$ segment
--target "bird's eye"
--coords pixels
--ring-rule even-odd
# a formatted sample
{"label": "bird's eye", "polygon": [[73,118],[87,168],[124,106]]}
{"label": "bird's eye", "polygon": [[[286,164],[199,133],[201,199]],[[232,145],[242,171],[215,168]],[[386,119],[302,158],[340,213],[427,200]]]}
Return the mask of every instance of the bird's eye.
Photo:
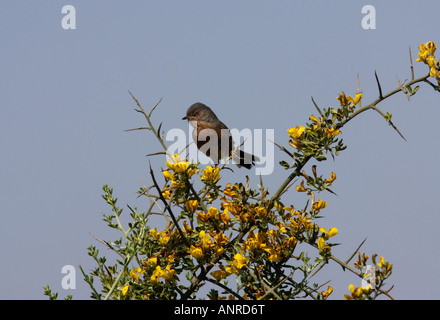
{"label": "bird's eye", "polygon": [[200,112],[198,109],[197,112],[196,110],[194,114],[196,115],[194,116],[198,116],[200,113]]}

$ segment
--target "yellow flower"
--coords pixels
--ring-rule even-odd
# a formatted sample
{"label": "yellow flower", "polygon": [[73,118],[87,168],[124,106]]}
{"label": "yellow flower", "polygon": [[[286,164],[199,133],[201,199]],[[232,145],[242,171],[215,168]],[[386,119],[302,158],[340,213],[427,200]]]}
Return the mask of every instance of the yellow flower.
{"label": "yellow flower", "polygon": [[216,208],[211,206],[208,210],[208,213],[207,213],[210,217],[214,218],[218,218],[218,216],[219,210]]}
{"label": "yellow flower", "polygon": [[135,270],[131,270],[130,272],[130,276],[134,279],[138,281],[141,274],[145,272],[146,271],[141,269],[142,268],[138,268],[140,267],[136,268],[136,272]]}
{"label": "yellow flower", "polygon": [[177,154],[176,154],[172,157],[172,161],[168,160],[167,159],[166,165],[172,170],[176,172],[184,172],[188,169],[189,165],[189,162],[183,161],[181,160],[179,155]]}
{"label": "yellow flower", "polygon": [[434,56],[431,55],[427,57],[426,62],[430,68],[434,68],[433,67],[435,68],[436,60]]}
{"label": "yellow flower", "polygon": [[284,225],[280,222],[278,223],[276,224],[278,225],[276,225],[280,232],[282,233],[286,233],[287,231],[285,225]]}
{"label": "yellow flower", "polygon": [[435,67],[431,67],[430,70],[430,77],[440,77],[440,71],[438,71]]}
{"label": "yellow flower", "polygon": [[146,263],[148,264],[152,264],[154,266],[158,265],[157,264],[157,257],[152,257],[148,259]]}
{"label": "yellow flower", "polygon": [[122,296],[124,296],[128,293],[129,285],[125,285],[127,286],[124,286],[121,292]]}
{"label": "yellow flower", "polygon": [[330,184],[328,185],[332,184],[333,181],[336,180],[336,175],[333,171],[332,173],[331,171],[330,178],[325,180],[325,184]]}
{"label": "yellow flower", "polygon": [[434,42],[430,41],[425,44],[425,45],[428,52],[432,55],[434,55],[434,54],[436,50],[436,44]]}
{"label": "yellow flower", "polygon": [[299,140],[303,134],[305,130],[305,127],[303,126],[298,126],[294,128],[289,128],[288,131],[289,137],[293,140],[289,140],[289,144],[293,147],[297,149],[300,147],[301,143]]}
{"label": "yellow flower", "polygon": [[[222,207],[226,210],[228,211],[228,215],[230,213],[235,216],[239,216],[241,213],[243,209],[241,205],[239,203],[233,202],[225,202],[227,203],[222,203]],[[225,200],[224,198],[223,200]]]}
{"label": "yellow flower", "polygon": [[419,58],[415,60],[418,62],[426,62],[426,59],[428,55],[428,51],[420,51],[419,54]]}
{"label": "yellow flower", "polygon": [[434,42],[430,41],[419,46],[419,57],[420,58],[415,61],[422,62],[423,62],[429,66],[430,70],[430,77],[440,77],[440,72],[436,68],[436,60],[434,54],[436,50],[436,45]]}
{"label": "yellow flower", "polygon": [[344,92],[342,92],[337,98],[337,100],[339,100],[341,106],[344,107],[349,107],[351,108],[357,105],[360,101],[362,97],[362,94],[360,93],[356,93],[355,98],[353,98],[350,96],[346,96]]}
{"label": "yellow flower", "polygon": [[197,215],[197,220],[198,224],[202,224],[208,221],[211,216],[209,212],[208,213],[202,212],[198,212]]}
{"label": "yellow flower", "polygon": [[192,228],[188,225],[187,221],[184,221],[183,224],[183,228],[185,233],[190,233],[192,232]]}
{"label": "yellow flower", "polygon": [[317,242],[318,248],[320,252],[329,252],[331,251],[331,247],[327,245],[326,246],[325,239],[326,238],[322,237],[317,240]]}
{"label": "yellow flower", "polygon": [[293,139],[297,139],[301,137],[301,136],[305,130],[305,127],[301,126],[297,126],[297,127],[288,129],[289,137]]}
{"label": "yellow flower", "polygon": [[175,275],[176,275],[176,271],[173,269],[171,269],[171,265],[166,265],[168,266],[164,269],[162,271],[160,274],[161,277],[167,281],[168,281],[172,280]]}
{"label": "yellow flower", "polygon": [[325,131],[325,135],[329,137],[336,136],[340,134],[342,132],[338,129],[332,128],[326,128]]}
{"label": "yellow flower", "polygon": [[204,169],[203,174],[201,177],[202,180],[211,181],[214,183],[218,181],[220,178],[219,172],[220,168],[218,167],[207,166],[205,170]]}
{"label": "yellow flower", "polygon": [[224,247],[216,247],[215,250],[215,255],[219,256],[223,254],[224,252]]}
{"label": "yellow flower", "polygon": [[206,236],[206,232],[202,230],[201,232],[200,230],[199,236],[201,240],[201,247],[206,250],[210,249],[212,244],[212,242],[209,234],[207,235]]}
{"label": "yellow flower", "polygon": [[150,236],[154,238],[158,238],[159,237],[158,234],[157,229],[155,228],[151,230],[150,231]]}
{"label": "yellow flower", "polygon": [[311,121],[316,123],[317,121],[318,123],[318,119],[313,115],[311,115],[309,119]]}
{"label": "yellow flower", "polygon": [[228,226],[231,220],[230,216],[229,215],[229,209],[226,207],[222,213],[220,215],[220,220],[227,226]]}
{"label": "yellow flower", "polygon": [[291,218],[290,221],[290,227],[292,231],[296,233],[306,231],[314,228],[314,224],[310,221],[312,220],[308,220],[307,217],[299,217],[297,218]]}
{"label": "yellow flower", "polygon": [[157,266],[150,279],[153,283],[158,283],[161,276],[164,280],[168,281],[172,280],[172,278],[176,275],[176,271],[172,269],[171,270],[171,265],[166,265],[168,266],[164,269],[163,269],[159,266]]}
{"label": "yellow flower", "polygon": [[166,257],[166,261],[169,263],[173,263],[177,256],[177,253],[174,251],[172,251],[171,254],[170,254]]}
{"label": "yellow flower", "polygon": [[162,172],[164,176],[167,180],[174,180],[174,175],[167,170],[166,170]]}
{"label": "yellow flower", "polygon": [[169,200],[171,196],[171,190],[167,189],[169,190],[164,190],[166,191],[162,192],[162,197],[163,195],[164,199]]}
{"label": "yellow flower", "polygon": [[362,94],[360,93],[356,93],[354,100],[351,96],[348,96],[346,101],[354,103],[350,106],[352,107],[356,106],[360,101],[362,98]]}
{"label": "yellow flower", "polygon": [[325,239],[322,237],[317,240],[318,249],[321,251],[323,251],[325,247]]}
{"label": "yellow flower", "polygon": [[231,197],[232,198],[236,198],[238,195],[237,191],[236,193],[237,188],[234,184],[234,186],[231,186],[231,183],[228,183],[223,191],[223,193],[227,196]]}
{"label": "yellow flower", "polygon": [[250,232],[246,241],[243,245],[243,249],[246,250],[253,251],[257,249],[262,249],[266,248],[266,243],[265,245],[266,237],[265,232],[259,231],[258,234],[251,233]]}
{"label": "yellow flower", "polygon": [[191,245],[190,250],[189,248],[188,253],[190,253],[190,255],[197,259],[200,259],[204,257],[204,254],[202,249],[198,247]]}
{"label": "yellow flower", "polygon": [[268,260],[273,262],[275,261],[279,261],[281,258],[278,251],[273,248],[265,248],[264,250],[269,253],[269,255]]}
{"label": "yellow flower", "polygon": [[322,209],[326,207],[327,205],[326,201],[324,201],[320,199],[317,201],[316,201],[312,204],[312,208],[310,209],[317,211],[315,212],[319,212]]}
{"label": "yellow flower", "polygon": [[328,232],[327,231],[325,228],[322,227],[318,230],[324,234],[324,238],[326,239],[330,239],[329,238],[334,236],[338,233],[338,229],[334,227],[330,228]]}
{"label": "yellow flower", "polygon": [[151,281],[156,284],[159,282],[162,271],[161,267],[159,266],[158,265],[150,278]]}
{"label": "yellow flower", "polygon": [[218,271],[214,271],[210,273],[217,281],[219,281],[225,278],[229,275],[225,270],[216,270]]}
{"label": "yellow flower", "polygon": [[197,208],[199,204],[198,200],[188,200],[185,202],[185,206],[188,211],[192,212],[196,210],[197,210]]}
{"label": "yellow flower", "polygon": [[329,295],[333,292],[333,288],[330,286],[329,285],[327,291],[323,291],[321,292],[321,296],[323,299],[327,299]]}
{"label": "yellow flower", "polygon": [[238,253],[234,255],[234,260],[232,264],[232,266],[238,270],[241,270],[245,265],[246,267],[246,258],[242,255]]}
{"label": "yellow flower", "polygon": [[306,192],[307,190],[304,186],[304,181],[302,181],[299,186],[296,186],[296,188],[297,192]]}
{"label": "yellow flower", "polygon": [[370,284],[365,287],[359,287],[355,288],[353,284],[350,284],[349,289],[351,293],[351,295],[345,295],[344,293],[344,299],[347,300],[357,299],[358,300],[363,300],[366,296],[372,292],[372,287]]}
{"label": "yellow flower", "polygon": [[190,177],[198,171],[196,168],[189,170],[188,169],[190,166],[190,162],[185,160],[180,159],[180,155],[176,154],[175,155],[171,157],[171,161],[169,160],[168,159],[166,163],[167,167],[175,172],[182,173],[187,172],[188,176]]}
{"label": "yellow flower", "polygon": [[171,237],[171,236],[168,231],[169,230],[164,230],[158,233],[159,237],[160,235],[159,242],[160,244],[165,245],[167,244]]}
{"label": "yellow flower", "polygon": [[392,270],[392,266],[394,266],[390,263],[385,261],[384,257],[382,255],[380,261],[377,265],[381,268],[387,273],[391,271]]}
{"label": "yellow flower", "polygon": [[287,246],[292,248],[296,245],[297,241],[298,241],[296,237],[292,236],[285,242]]}
{"label": "yellow flower", "polygon": [[341,106],[347,106],[348,104],[348,102],[346,96],[344,92],[342,92],[342,93],[338,95],[337,100],[339,100]]}
{"label": "yellow flower", "polygon": [[223,233],[219,233],[215,235],[214,234],[213,238],[217,246],[222,246],[228,242],[229,240]]}

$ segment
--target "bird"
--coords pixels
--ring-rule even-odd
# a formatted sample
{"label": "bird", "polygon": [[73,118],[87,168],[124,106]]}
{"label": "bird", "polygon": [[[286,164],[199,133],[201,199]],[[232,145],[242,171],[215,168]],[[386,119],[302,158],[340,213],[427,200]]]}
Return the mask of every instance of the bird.
{"label": "bird", "polygon": [[255,165],[255,161],[259,161],[258,157],[239,149],[234,149],[234,142],[232,136],[228,127],[222,122],[218,118],[211,108],[200,102],[196,102],[187,109],[186,116],[181,119],[184,120],[188,120],[193,128],[193,139],[197,146],[197,148],[213,160],[215,164],[218,164],[220,160],[232,156],[232,160],[239,168],[242,167],[250,169]]}

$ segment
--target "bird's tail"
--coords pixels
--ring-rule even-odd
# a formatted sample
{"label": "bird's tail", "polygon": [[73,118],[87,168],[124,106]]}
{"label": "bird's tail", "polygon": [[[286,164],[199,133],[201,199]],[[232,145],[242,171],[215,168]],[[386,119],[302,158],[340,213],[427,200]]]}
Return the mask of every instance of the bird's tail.
{"label": "bird's tail", "polygon": [[240,167],[244,167],[250,170],[252,166],[255,166],[255,162],[260,160],[258,157],[252,154],[245,152],[241,150],[237,150],[235,151],[234,151],[232,159],[236,165],[240,168]]}

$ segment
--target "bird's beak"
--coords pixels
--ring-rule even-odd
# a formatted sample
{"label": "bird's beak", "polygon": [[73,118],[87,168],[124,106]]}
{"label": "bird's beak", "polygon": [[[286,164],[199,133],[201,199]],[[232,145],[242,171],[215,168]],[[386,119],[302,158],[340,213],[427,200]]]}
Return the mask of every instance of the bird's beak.
{"label": "bird's beak", "polygon": [[189,118],[186,116],[181,119],[183,120],[187,120]]}

